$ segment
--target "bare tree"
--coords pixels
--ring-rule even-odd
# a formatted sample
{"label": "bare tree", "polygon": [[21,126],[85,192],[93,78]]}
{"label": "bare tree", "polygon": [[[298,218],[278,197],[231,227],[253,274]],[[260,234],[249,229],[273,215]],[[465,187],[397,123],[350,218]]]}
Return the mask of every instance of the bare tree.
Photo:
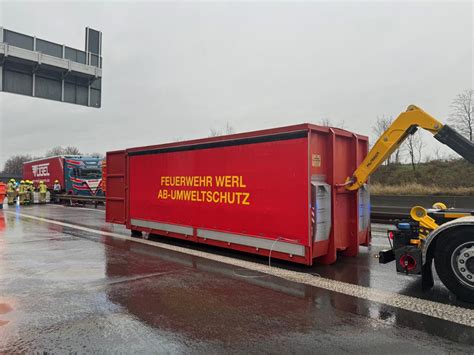
{"label": "bare tree", "polygon": [[226,122],[226,124],[223,129],[215,128],[210,128],[210,132],[209,137],[215,137],[225,135],[234,134],[235,132],[235,130],[233,126],[228,122]]}
{"label": "bare tree", "polygon": [[327,118],[322,118],[318,123],[318,125],[328,127],[336,127],[341,129],[345,129],[346,127],[345,121],[343,120],[341,120],[334,124],[331,119]]}
{"label": "bare tree", "polygon": [[[384,134],[384,133],[390,126],[393,122],[393,117],[389,116],[382,115],[377,117],[375,124],[372,128],[372,130],[374,133],[376,137],[375,136],[375,141]],[[393,162],[396,164],[400,163],[401,155],[401,149],[399,148],[395,150],[395,151],[392,155],[388,157],[385,163],[386,165],[390,165],[392,163],[392,159],[393,157]]]}
{"label": "bare tree", "polygon": [[224,128],[225,133],[228,134],[234,134],[235,132],[235,130],[233,126],[228,122],[226,122],[226,124]]}
{"label": "bare tree", "polygon": [[214,128],[210,128],[210,132],[209,137],[215,137],[223,135],[222,130]]}
{"label": "bare tree", "polygon": [[373,133],[374,132],[377,137],[380,137],[389,127],[392,123],[394,118],[383,115],[377,117],[375,124],[372,128]]}
{"label": "bare tree", "polygon": [[427,161],[433,160],[436,161],[444,161],[448,160],[448,158],[446,154],[438,147],[435,150],[434,148],[433,154],[431,158],[429,157],[428,156]]}
{"label": "bare tree", "polygon": [[450,106],[452,111],[449,118],[455,128],[459,130],[462,134],[466,135],[470,141],[473,141],[474,125],[474,89],[469,89],[457,95]]}
{"label": "bare tree", "polygon": [[56,146],[47,151],[45,155],[46,157],[62,155],[63,153],[63,147],[59,146]]}
{"label": "bare tree", "polygon": [[68,147],[56,146],[46,152],[45,156],[47,157],[63,155],[81,155],[80,151],[77,147],[69,146]]}
{"label": "bare tree", "polygon": [[333,126],[332,121],[328,118],[323,118],[317,123],[321,126],[329,127]]}
{"label": "bare tree", "polygon": [[14,155],[6,160],[3,171],[4,174],[13,175],[22,175],[23,173],[23,163],[34,159],[31,155]]}
{"label": "bare tree", "polygon": [[[377,141],[378,138],[383,135],[385,131],[389,128],[394,118],[383,115],[377,117],[375,124],[372,128],[372,130],[375,134],[375,140],[373,141]],[[390,156],[386,159],[385,163],[386,165],[390,165],[391,161],[391,156]]]}
{"label": "bare tree", "polygon": [[[25,155],[16,155],[12,156],[6,160],[2,173],[14,175],[22,175],[23,171],[23,162],[39,159],[39,157],[35,157],[26,153]],[[45,156],[48,157],[60,155],[79,155],[81,154],[78,148],[70,146],[65,148],[60,146],[56,146],[46,152]],[[103,154],[99,153],[93,153],[92,156],[103,157]]]}
{"label": "bare tree", "polygon": [[64,149],[64,155],[80,155],[82,154],[78,148],[73,146],[69,146],[65,148]]}
{"label": "bare tree", "polygon": [[405,142],[405,146],[409,156],[410,162],[413,170],[415,172],[418,165],[422,160],[423,154],[423,149],[425,144],[419,131],[418,131],[412,135],[408,136]]}
{"label": "bare tree", "polygon": [[344,120],[340,120],[339,122],[338,120],[337,127],[341,129],[346,129],[346,124]]}

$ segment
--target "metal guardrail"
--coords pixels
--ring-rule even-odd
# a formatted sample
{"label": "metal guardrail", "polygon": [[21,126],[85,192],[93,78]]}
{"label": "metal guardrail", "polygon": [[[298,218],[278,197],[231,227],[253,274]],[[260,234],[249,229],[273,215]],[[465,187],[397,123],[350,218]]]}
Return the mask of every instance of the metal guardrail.
{"label": "metal guardrail", "polygon": [[68,201],[71,205],[75,202],[88,202],[94,204],[95,208],[97,208],[97,205],[102,202],[105,203],[105,196],[89,196],[73,195],[63,194],[61,195],[53,195],[52,197],[53,201],[55,199],[63,201]]}
{"label": "metal guardrail", "polygon": [[398,220],[411,218],[408,212],[403,212],[399,210],[390,210],[392,211],[387,210],[387,208],[380,209],[376,207],[373,207],[371,213],[371,222],[374,223],[394,223]]}
{"label": "metal guardrail", "polygon": [[[372,206],[371,217],[371,221],[375,223],[387,223],[394,222],[398,220],[405,219],[409,218],[409,209],[405,207],[393,206]],[[75,202],[88,202],[94,204],[96,209],[99,203],[105,203],[106,199],[105,196],[91,196],[71,195],[63,194],[61,195],[57,195],[53,197],[63,201],[68,201],[71,205]]]}
{"label": "metal guardrail", "polygon": [[474,196],[456,196],[436,195],[430,196],[412,195],[371,195],[370,198],[372,206],[377,209],[382,208],[392,209],[393,208],[404,208],[408,211],[414,206],[422,206],[429,209],[435,202],[441,202],[445,204],[449,207],[469,209],[474,209]]}
{"label": "metal guardrail", "polygon": [[5,183],[9,181],[9,180],[13,178],[14,179],[18,181],[19,181],[23,178],[22,177],[21,175],[3,174],[0,174],[0,181],[5,182]]}

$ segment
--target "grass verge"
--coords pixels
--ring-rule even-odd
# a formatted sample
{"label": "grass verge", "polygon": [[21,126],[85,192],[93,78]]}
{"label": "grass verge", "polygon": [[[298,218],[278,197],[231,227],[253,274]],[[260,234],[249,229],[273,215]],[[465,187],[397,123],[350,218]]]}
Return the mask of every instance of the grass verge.
{"label": "grass verge", "polygon": [[370,185],[370,190],[371,194],[376,195],[441,195],[464,196],[474,196],[474,187],[449,187],[433,185],[425,185],[417,183],[409,183],[401,185],[385,185],[378,183],[374,183]]}

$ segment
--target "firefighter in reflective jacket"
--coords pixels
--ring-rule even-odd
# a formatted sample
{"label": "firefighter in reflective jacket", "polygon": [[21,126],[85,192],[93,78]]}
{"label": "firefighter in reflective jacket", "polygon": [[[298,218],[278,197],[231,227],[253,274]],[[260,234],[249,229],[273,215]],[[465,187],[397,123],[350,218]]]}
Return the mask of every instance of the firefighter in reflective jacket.
{"label": "firefighter in reflective jacket", "polygon": [[32,183],[30,180],[26,180],[25,183],[25,195],[24,204],[27,205],[28,205],[33,202],[33,198]]}
{"label": "firefighter in reflective jacket", "polygon": [[47,185],[42,181],[40,181],[39,184],[39,203],[41,204],[45,204],[46,202],[46,196],[47,190],[48,192]]}
{"label": "firefighter in reflective jacket", "polygon": [[18,193],[19,193],[20,201],[20,205],[24,205],[25,203],[26,196],[28,192],[27,190],[27,186],[24,180],[21,180],[20,183]]}
{"label": "firefighter in reflective jacket", "polygon": [[35,188],[34,184],[32,180],[29,181],[30,185],[30,202],[31,204],[34,203],[34,194]]}
{"label": "firefighter in reflective jacket", "polygon": [[14,179],[10,179],[7,185],[7,193],[8,205],[12,205],[15,203],[16,191],[16,183]]}

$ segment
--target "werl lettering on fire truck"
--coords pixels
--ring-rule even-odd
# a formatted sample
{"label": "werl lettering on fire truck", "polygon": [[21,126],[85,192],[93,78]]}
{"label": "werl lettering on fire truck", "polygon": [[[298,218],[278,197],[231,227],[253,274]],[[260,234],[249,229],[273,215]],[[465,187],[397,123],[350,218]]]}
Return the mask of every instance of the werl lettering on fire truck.
{"label": "werl lettering on fire truck", "polygon": [[[158,194],[158,200],[171,200],[225,204],[250,205],[250,192],[246,191],[247,186],[244,182],[244,177],[239,175],[197,176],[160,176],[161,185]],[[187,189],[189,188],[199,188],[197,189]],[[231,191],[226,191],[226,189],[231,189]]]}

